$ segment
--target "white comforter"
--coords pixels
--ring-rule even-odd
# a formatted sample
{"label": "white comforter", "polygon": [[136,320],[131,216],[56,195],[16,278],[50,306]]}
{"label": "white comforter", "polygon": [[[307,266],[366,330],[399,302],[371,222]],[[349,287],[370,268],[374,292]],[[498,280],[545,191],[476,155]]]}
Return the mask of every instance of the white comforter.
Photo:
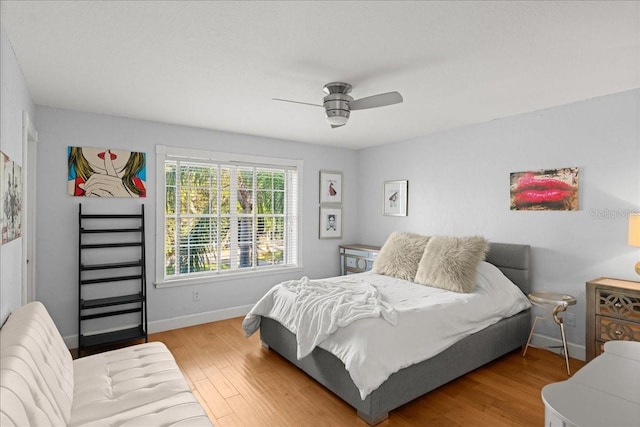
{"label": "white comforter", "polygon": [[389,304],[381,300],[377,288],[364,282],[342,281],[338,282],[324,281],[312,281],[304,276],[301,280],[284,282],[280,285],[295,294],[295,302],[294,325],[297,332],[297,358],[300,359],[311,353],[314,348],[340,327],[345,327],[357,320],[366,318],[382,316],[390,324],[395,325],[397,320],[397,313]]}
{"label": "white comforter", "polygon": [[[376,288],[383,307],[389,304],[397,317],[395,324],[386,320],[381,311],[374,317],[367,317],[336,328],[334,332],[323,340],[318,340],[319,346],[337,356],[345,365],[363,400],[392,374],[401,369],[428,359],[444,350],[459,340],[529,307],[530,303],[524,294],[493,265],[484,262],[479,265],[475,292],[468,294],[456,293],[372,273],[368,273],[324,279],[323,282],[339,283],[343,288],[347,283],[365,290],[369,285]],[[243,322],[244,333],[249,336],[259,328],[260,315],[273,318],[295,334],[299,333],[298,327],[315,322],[301,322],[296,307],[296,293],[291,290],[291,281],[274,287],[254,306]],[[313,336],[317,333],[313,331],[304,331],[302,335]]]}

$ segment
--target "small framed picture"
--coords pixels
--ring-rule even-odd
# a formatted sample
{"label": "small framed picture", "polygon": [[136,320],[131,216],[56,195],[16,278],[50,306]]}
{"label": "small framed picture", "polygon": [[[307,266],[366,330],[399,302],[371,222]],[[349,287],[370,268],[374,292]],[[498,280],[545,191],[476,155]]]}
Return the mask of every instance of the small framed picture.
{"label": "small framed picture", "polygon": [[342,207],[330,207],[320,206],[319,231],[319,238],[323,239],[342,238]]}
{"label": "small framed picture", "polygon": [[319,190],[319,198],[320,204],[342,204],[342,173],[333,171],[320,171]]}
{"label": "small framed picture", "polygon": [[391,216],[407,216],[408,194],[408,180],[400,180],[398,181],[387,181],[384,183],[383,196],[383,214]]}

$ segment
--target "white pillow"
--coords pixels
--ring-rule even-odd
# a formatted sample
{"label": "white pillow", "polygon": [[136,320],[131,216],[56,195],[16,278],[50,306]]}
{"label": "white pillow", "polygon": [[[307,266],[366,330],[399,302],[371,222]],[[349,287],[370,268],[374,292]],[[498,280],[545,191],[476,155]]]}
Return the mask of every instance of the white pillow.
{"label": "white pillow", "polygon": [[435,236],[429,240],[419,263],[414,282],[461,293],[472,293],[475,287],[475,281],[478,264],[483,261],[489,248],[488,241],[481,236],[465,237],[457,237]]}
{"label": "white pillow", "polygon": [[388,238],[380,250],[376,258],[372,267],[372,272],[410,281],[413,281],[422,255],[429,240],[429,236],[424,236],[419,234],[402,232],[393,232]]}

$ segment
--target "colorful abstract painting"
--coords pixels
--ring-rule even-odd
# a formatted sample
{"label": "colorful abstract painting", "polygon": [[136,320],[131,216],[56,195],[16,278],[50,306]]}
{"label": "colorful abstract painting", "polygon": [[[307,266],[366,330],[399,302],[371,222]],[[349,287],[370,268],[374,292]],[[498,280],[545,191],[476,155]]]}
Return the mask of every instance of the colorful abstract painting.
{"label": "colorful abstract painting", "polygon": [[0,224],[2,245],[20,237],[21,237],[22,227],[22,178],[21,167],[13,161],[5,154],[0,151],[0,174],[1,180],[0,184],[1,222]]}
{"label": "colorful abstract painting", "polygon": [[578,167],[522,172],[510,173],[510,210],[578,210],[578,183],[579,171]]}
{"label": "colorful abstract painting", "polygon": [[90,197],[146,197],[146,153],[103,148],[87,147],[68,147],[68,194],[73,196]]}

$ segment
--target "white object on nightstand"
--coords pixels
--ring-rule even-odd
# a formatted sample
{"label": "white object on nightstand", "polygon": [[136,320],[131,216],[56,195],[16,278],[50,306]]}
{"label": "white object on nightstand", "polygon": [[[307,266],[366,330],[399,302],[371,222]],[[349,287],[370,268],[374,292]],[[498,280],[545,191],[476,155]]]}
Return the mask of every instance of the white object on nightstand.
{"label": "white object on nightstand", "polygon": [[542,390],[542,399],[545,405],[545,427],[592,426],[625,427],[640,426],[640,342],[620,341],[609,341],[604,344],[604,353],[589,362],[571,378],[565,381],[547,385]]}

